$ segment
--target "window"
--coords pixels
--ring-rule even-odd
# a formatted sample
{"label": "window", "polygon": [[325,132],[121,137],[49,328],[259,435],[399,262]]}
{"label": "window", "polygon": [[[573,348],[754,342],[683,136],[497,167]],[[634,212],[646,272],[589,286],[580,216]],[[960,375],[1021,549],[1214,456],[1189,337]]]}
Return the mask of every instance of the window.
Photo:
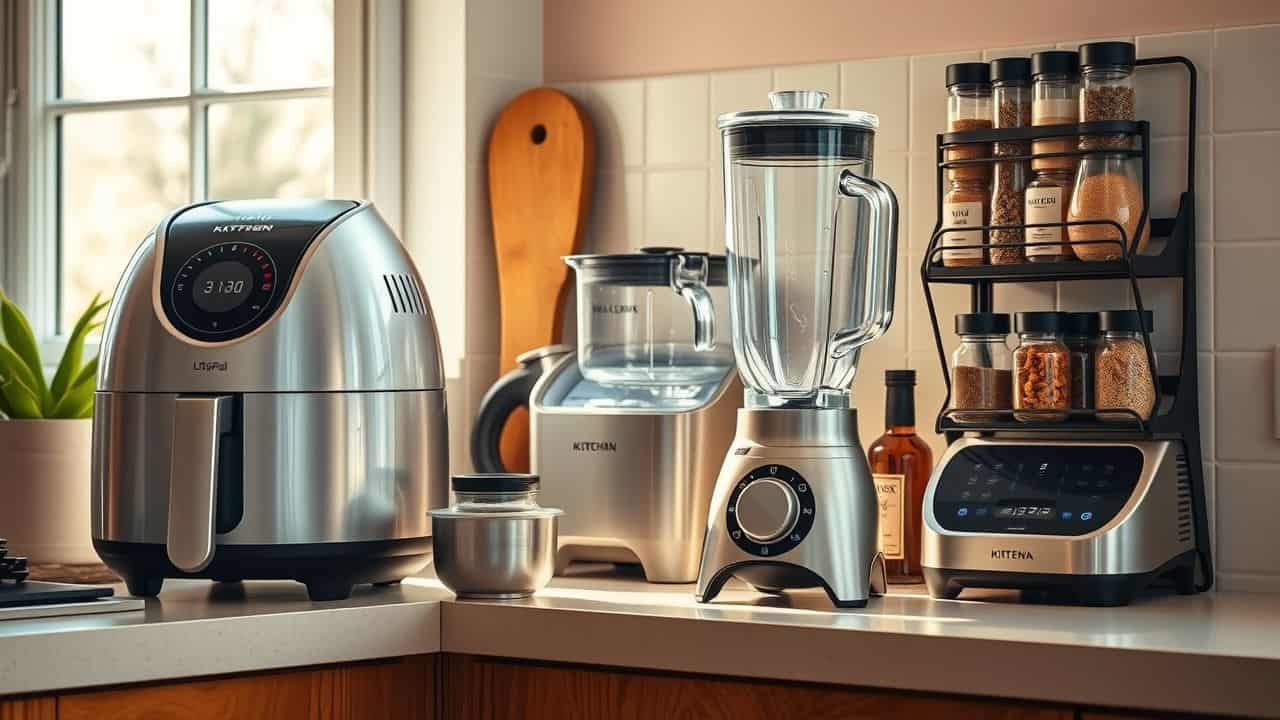
{"label": "window", "polygon": [[57,39],[51,97],[45,107],[55,159],[57,266],[56,330],[65,330],[96,292],[110,293],[139,241],[166,212],[187,202],[254,197],[324,196],[331,193],[333,160],[333,0],[60,0],[51,23]]}

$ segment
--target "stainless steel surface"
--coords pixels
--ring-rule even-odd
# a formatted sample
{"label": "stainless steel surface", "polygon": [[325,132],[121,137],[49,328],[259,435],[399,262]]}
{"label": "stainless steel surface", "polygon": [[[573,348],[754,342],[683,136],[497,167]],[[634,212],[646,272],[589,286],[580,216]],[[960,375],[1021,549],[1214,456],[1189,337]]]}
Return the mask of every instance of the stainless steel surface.
{"label": "stainless steel surface", "polygon": [[830,95],[826,92],[815,90],[787,90],[769,92],[770,107],[776,110],[817,110],[822,109]]}
{"label": "stainless steel surface", "polygon": [[[1193,539],[1179,539],[1178,481],[1179,445],[1174,441],[1099,441],[989,440],[967,437],[951,445],[936,465],[935,479],[954,455],[969,446],[991,444],[1032,446],[1059,445],[1123,445],[1135,447],[1143,454],[1143,470],[1133,494],[1114,519],[1092,533],[1078,536],[1057,536],[998,533],[965,533],[942,529],[932,511],[936,480],[931,479],[924,500],[925,529],[922,546],[922,565],[927,568],[978,570],[1000,572],[1099,575],[1143,573],[1152,571],[1179,554],[1194,549]],[[994,549],[1026,551],[1022,553],[993,553]]]}
{"label": "stainless steel surface", "polygon": [[753,539],[763,542],[771,541],[786,535],[795,525],[799,513],[798,502],[794,491],[784,483],[770,479],[765,479],[750,486],[740,494],[734,508],[735,514],[743,532]]}
{"label": "stainless steel surface", "polygon": [[187,572],[197,572],[207,567],[213,556],[214,540],[215,491],[218,473],[217,466],[222,437],[231,430],[232,397],[228,396],[202,397],[180,397],[174,399],[174,417],[170,463],[170,489],[168,505],[166,550],[169,559],[175,567]]}
{"label": "stainless steel surface", "polygon": [[535,385],[531,400],[531,468],[541,476],[541,501],[566,511],[560,526],[557,565],[559,572],[580,561],[639,563],[650,582],[691,582],[697,578],[699,559],[715,479],[732,438],[733,415],[742,402],[742,387],[735,372],[727,371],[704,404],[682,409],[650,409],[561,407],[559,403],[581,378],[575,354],[565,357]]}
{"label": "stainless steel surface", "polygon": [[854,110],[825,109],[824,105],[828,97],[827,93],[814,90],[788,90],[769,93],[770,109],[741,111],[721,114],[717,119],[717,126],[721,129],[755,125],[806,125],[819,124],[848,126],[869,131],[877,131],[879,124],[878,115]]}
{"label": "stainless steel surface", "polygon": [[[855,410],[807,409],[782,410],[745,408],[738,410],[738,431],[723,464],[712,501],[695,596],[701,602],[708,602],[719,592],[724,574],[733,575],[760,589],[772,590],[814,586],[823,582],[836,600],[843,603],[858,603],[884,591],[883,557],[877,552],[878,508],[872,477],[857,434],[857,419]],[[725,526],[729,501],[735,487],[753,470],[769,464],[782,464],[798,472],[806,482],[816,504],[812,529],[795,547],[777,556],[761,557],[746,552],[731,539]]]}
{"label": "stainless steel surface", "polygon": [[163,254],[164,235],[147,237],[130,260],[106,318],[97,387],[98,391],[184,393],[371,391],[442,389],[445,384],[434,319],[429,303],[425,313],[395,312],[382,275],[410,276],[423,288],[422,280],[405,250],[371,205],[367,203],[337,219],[313,241],[274,317],[254,333],[228,343],[200,343],[173,331],[155,306],[158,299],[156,258]]}
{"label": "stainless steel surface", "polygon": [[501,599],[525,597],[539,590],[551,579],[554,569],[559,511],[546,510],[514,513],[432,514],[435,573],[445,585],[460,597]]}
{"label": "stainless steel surface", "polygon": [[[311,393],[249,393],[241,396],[244,433],[244,517],[233,531],[215,536],[215,544],[313,543],[412,538],[431,535],[426,511],[447,505],[448,472],[447,421],[443,390],[413,392]],[[98,393],[95,398],[93,473],[93,536],[98,539],[151,543],[166,543],[172,444],[177,393]]]}

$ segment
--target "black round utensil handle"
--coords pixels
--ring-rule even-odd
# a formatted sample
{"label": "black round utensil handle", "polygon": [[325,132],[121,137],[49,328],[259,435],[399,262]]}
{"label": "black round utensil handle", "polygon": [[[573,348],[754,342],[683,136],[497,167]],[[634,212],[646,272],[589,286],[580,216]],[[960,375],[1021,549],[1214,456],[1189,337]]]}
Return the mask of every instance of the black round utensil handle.
{"label": "black round utensil handle", "polygon": [[541,366],[535,362],[515,369],[500,377],[483,397],[471,436],[471,453],[473,465],[476,471],[482,473],[502,473],[507,471],[503,463],[500,452],[500,440],[503,428],[511,414],[519,407],[528,407],[532,387],[541,374]]}

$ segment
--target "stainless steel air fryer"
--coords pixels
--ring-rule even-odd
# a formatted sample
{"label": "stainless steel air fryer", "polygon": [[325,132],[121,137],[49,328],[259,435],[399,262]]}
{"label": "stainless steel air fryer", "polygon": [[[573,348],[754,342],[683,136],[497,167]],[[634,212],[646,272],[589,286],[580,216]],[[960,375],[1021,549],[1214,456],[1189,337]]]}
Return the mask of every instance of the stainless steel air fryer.
{"label": "stainless steel air fryer", "polygon": [[105,325],[93,421],[93,540],[96,551],[137,596],[158,594],[165,577],[193,577],[229,581],[259,578],[294,579],[305,584],[312,599],[345,598],[356,583],[393,583],[421,569],[431,557],[429,510],[447,505],[448,460],[444,381],[434,317],[417,271],[400,242],[370,204],[341,200],[209,202],[180,209],[165,219],[137,250],[121,280]]}

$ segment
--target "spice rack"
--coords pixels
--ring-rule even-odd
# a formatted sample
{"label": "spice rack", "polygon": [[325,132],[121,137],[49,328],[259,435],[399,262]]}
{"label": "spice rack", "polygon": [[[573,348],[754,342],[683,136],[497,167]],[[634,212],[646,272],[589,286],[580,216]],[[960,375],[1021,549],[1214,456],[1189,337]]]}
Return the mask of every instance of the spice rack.
{"label": "spice rack", "polygon": [[[1176,216],[1169,218],[1150,218],[1150,127],[1147,121],[1109,121],[944,133],[937,135],[936,188],[936,223],[921,266],[921,277],[947,392],[934,427],[952,444],[965,433],[1079,438],[1181,440],[1195,498],[1205,498],[1200,434],[1196,327],[1195,198],[1197,77],[1194,63],[1182,56],[1138,59],[1137,67],[1182,65],[1189,73],[1186,179]],[[1019,414],[1067,417],[1063,420],[1016,420],[1011,410],[950,409],[953,389],[947,351],[944,346],[931,286],[936,283],[969,285],[971,292],[971,312],[993,312],[995,284],[1107,279],[1128,280],[1138,312],[1146,310],[1139,279],[1180,278],[1182,286],[1180,369],[1178,375],[1151,374],[1156,406],[1149,420],[1128,409],[1105,408],[1110,421],[1099,420],[1099,410],[1019,410]],[[1108,219],[1025,224],[943,227],[944,170],[964,165],[1120,153],[1140,161],[1143,210],[1132,239],[1118,222]],[[1122,251],[1120,259],[1101,261],[1067,260],[1053,262],[947,267],[942,264],[943,238],[949,232],[982,230],[984,255],[992,248],[1027,247],[1030,242],[992,244],[990,230],[1024,230],[1039,227],[1090,225],[1111,225],[1121,238],[1088,242],[1118,244]],[[1028,142],[1043,139],[1124,134],[1136,141],[1128,146],[947,160],[946,150],[962,144]],[[1213,577],[1203,500],[1193,502],[1197,544],[1201,551],[1206,589]],[[1149,368],[1158,368],[1149,330],[1141,331]],[[1137,240],[1150,223],[1149,253],[1139,254]],[[1064,230],[1062,241],[1036,244],[1072,246]]]}

